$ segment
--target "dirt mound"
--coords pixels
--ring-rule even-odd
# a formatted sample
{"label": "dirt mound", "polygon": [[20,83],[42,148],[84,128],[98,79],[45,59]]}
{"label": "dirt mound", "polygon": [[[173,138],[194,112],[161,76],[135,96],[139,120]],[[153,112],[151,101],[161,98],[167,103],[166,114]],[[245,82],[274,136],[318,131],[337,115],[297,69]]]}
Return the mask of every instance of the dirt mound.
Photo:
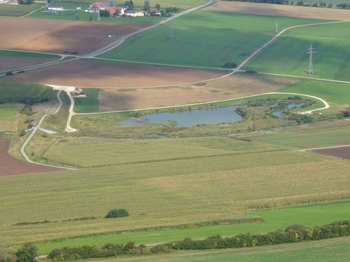
{"label": "dirt mound", "polygon": [[7,176],[23,174],[38,173],[45,172],[60,171],[63,169],[59,169],[48,167],[32,164],[25,162],[19,160],[12,157],[8,154],[8,150],[10,143],[10,139],[0,139],[0,177],[3,176]]}

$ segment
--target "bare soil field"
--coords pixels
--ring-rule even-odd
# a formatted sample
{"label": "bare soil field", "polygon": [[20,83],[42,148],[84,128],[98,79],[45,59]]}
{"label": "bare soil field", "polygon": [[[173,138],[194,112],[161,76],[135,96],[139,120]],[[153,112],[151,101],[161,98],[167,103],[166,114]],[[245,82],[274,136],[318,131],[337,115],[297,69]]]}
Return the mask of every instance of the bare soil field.
{"label": "bare soil field", "polygon": [[[123,24],[90,22],[74,21],[50,20],[46,20],[30,18],[0,17],[0,32],[1,38],[0,45],[0,49],[22,50],[40,52],[44,52],[62,54],[66,52],[77,52],[80,54],[86,54],[104,46],[116,40],[120,37],[148,26],[143,24]],[[117,36],[113,38],[106,37],[112,33]]]}
{"label": "bare soil field", "polygon": [[7,176],[23,174],[36,173],[46,172],[59,171],[63,169],[58,169],[32,164],[25,162],[19,160],[12,157],[8,154],[8,150],[10,143],[10,139],[0,139],[0,177],[3,176]]}
{"label": "bare soil field", "polygon": [[162,86],[189,83],[222,76],[225,72],[218,72],[165,67],[107,63],[85,61],[79,60],[65,63],[36,70],[1,78],[2,80],[7,81],[32,82],[44,84],[60,85],[86,87],[147,87]]}
{"label": "bare soil field", "polygon": [[34,65],[40,64],[56,60],[54,59],[32,58],[14,57],[0,56],[0,72],[5,71],[7,71],[20,68],[29,66]]}
{"label": "bare soil field", "polygon": [[350,11],[348,10],[333,9],[327,8],[306,7],[298,6],[283,5],[273,4],[251,3],[246,2],[224,1],[220,1],[204,9],[210,11],[226,12],[230,12],[261,15],[278,16],[285,16],[307,18],[334,20],[350,21]]}
{"label": "bare soil field", "polygon": [[322,154],[329,155],[337,157],[345,158],[346,159],[350,159],[350,146],[346,147],[342,147],[332,148],[322,149],[312,150],[315,152]]}
{"label": "bare soil field", "polygon": [[169,87],[159,88],[125,88],[103,89],[100,91],[99,100],[100,102],[99,111],[113,111],[161,107],[181,105],[214,101],[230,99],[252,95],[261,93],[270,92],[290,84],[290,80],[240,74],[237,74],[212,81],[195,84]]}

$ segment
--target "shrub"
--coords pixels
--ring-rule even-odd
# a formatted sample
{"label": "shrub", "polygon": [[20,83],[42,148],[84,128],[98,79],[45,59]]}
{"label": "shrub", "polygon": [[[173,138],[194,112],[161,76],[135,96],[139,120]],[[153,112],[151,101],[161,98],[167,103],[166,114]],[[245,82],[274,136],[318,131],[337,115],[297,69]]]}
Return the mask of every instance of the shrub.
{"label": "shrub", "polygon": [[129,216],[129,214],[127,210],[125,209],[113,209],[108,212],[108,214],[104,217],[107,218],[112,218],[125,217]]}

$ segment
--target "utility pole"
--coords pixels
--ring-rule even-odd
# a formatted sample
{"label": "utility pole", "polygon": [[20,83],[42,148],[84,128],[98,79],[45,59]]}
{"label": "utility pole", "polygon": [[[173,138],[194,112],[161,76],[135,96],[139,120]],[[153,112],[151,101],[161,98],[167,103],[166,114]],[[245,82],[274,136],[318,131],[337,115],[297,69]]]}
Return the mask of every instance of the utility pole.
{"label": "utility pole", "polygon": [[97,11],[97,21],[100,21],[101,20],[100,15],[100,8],[98,8]]}
{"label": "utility pole", "polygon": [[312,44],[311,44],[309,49],[308,50],[307,54],[309,54],[309,68],[307,72],[307,74],[313,74],[313,70],[312,59],[312,54],[316,52],[312,51],[315,49],[313,47],[312,49]]}

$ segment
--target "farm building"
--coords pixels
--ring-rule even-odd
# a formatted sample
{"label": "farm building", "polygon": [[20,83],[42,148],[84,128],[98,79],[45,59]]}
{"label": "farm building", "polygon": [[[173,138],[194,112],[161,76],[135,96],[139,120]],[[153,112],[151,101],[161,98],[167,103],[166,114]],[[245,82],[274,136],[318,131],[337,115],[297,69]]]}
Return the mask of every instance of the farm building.
{"label": "farm building", "polygon": [[19,0],[7,0],[9,1],[3,1],[6,2],[9,4],[19,4]]}
{"label": "farm building", "polygon": [[96,2],[90,5],[90,7],[91,10],[104,10],[109,12],[111,16],[112,15],[115,15],[116,11],[117,13],[117,8],[115,4],[111,2]]}

